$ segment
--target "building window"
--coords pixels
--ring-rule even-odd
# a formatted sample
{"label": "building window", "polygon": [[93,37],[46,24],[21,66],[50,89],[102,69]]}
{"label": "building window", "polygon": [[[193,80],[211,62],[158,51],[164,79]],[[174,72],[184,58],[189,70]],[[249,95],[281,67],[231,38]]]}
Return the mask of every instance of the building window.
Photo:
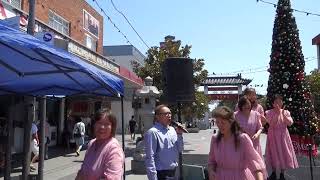
{"label": "building window", "polygon": [[90,36],[91,35],[85,34],[85,46],[94,51],[96,51],[97,47],[97,40]]}
{"label": "building window", "polygon": [[57,31],[65,35],[68,35],[69,37],[69,22],[64,19],[60,16],[53,12],[54,11],[49,10],[49,26],[56,30]]}
{"label": "building window", "polygon": [[86,11],[84,9],[83,12],[83,19],[84,29],[97,38],[99,38],[99,21],[96,19]]}
{"label": "building window", "polygon": [[7,3],[16,8],[21,9],[21,0],[2,0],[2,1]]}

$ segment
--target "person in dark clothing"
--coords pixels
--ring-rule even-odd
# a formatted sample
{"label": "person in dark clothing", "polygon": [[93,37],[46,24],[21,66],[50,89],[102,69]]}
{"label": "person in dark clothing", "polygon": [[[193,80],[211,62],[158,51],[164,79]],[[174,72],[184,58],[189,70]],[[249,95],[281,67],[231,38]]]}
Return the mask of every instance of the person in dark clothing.
{"label": "person in dark clothing", "polygon": [[134,118],[134,116],[132,116],[130,121],[129,122],[129,128],[132,141],[133,140],[135,139],[135,132],[136,122]]}

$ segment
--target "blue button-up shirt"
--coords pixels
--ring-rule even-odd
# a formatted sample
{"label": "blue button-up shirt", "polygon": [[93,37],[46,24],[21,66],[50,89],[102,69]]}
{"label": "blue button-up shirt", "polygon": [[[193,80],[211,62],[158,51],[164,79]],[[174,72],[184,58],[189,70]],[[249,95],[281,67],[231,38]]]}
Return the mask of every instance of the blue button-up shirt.
{"label": "blue button-up shirt", "polygon": [[147,174],[149,180],[157,180],[157,170],[172,170],[178,166],[178,158],[179,152],[182,152],[183,148],[183,136],[177,134],[174,128],[170,126],[166,127],[161,124],[156,122],[153,127],[148,130],[145,134],[144,139],[145,137],[145,150],[146,154],[145,163]]}

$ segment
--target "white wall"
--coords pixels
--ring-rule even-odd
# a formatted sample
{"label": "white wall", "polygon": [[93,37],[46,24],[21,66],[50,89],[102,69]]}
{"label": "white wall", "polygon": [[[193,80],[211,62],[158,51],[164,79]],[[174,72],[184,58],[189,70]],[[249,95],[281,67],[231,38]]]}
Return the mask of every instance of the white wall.
{"label": "white wall", "polygon": [[[112,113],[116,116],[117,122],[117,133],[121,133],[122,128],[121,115],[121,101],[112,101],[111,104],[111,109]],[[127,132],[127,129],[129,121],[130,120],[132,115],[134,115],[134,109],[132,107],[132,102],[130,101],[123,101],[124,105],[124,118],[125,132]]]}
{"label": "white wall", "polygon": [[131,63],[132,60],[135,60],[133,56],[131,55],[129,56],[107,56],[107,58],[115,60],[116,63],[122,66],[123,66],[133,72],[133,69]]}

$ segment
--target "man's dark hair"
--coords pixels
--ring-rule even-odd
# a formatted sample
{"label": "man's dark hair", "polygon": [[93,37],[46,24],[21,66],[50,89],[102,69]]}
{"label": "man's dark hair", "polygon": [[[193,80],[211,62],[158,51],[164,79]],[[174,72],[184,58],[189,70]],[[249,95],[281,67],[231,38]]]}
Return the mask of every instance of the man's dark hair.
{"label": "man's dark hair", "polygon": [[74,117],[75,121],[76,123],[77,121],[77,123],[82,121],[81,117],[80,116],[76,116]]}

